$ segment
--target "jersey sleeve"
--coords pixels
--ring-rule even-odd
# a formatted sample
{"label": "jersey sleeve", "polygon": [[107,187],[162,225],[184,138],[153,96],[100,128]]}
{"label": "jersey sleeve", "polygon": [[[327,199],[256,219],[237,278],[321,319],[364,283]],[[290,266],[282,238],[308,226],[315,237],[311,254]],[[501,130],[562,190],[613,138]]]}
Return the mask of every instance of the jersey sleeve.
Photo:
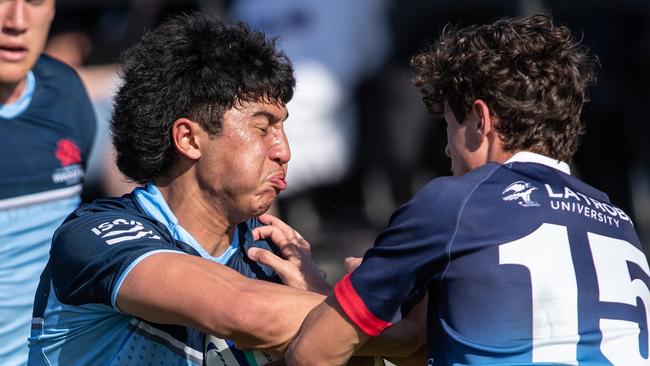
{"label": "jersey sleeve", "polygon": [[68,221],[58,229],[53,238],[50,261],[52,274],[52,284],[59,300],[63,303],[73,305],[99,303],[117,308],[115,302],[120,285],[128,273],[143,259],[153,254],[163,252],[172,252],[185,253],[176,248],[168,232],[156,224],[137,215],[117,213],[102,213],[83,216]]}
{"label": "jersey sleeve", "polygon": [[422,298],[430,281],[441,276],[448,261],[447,251],[454,234],[460,205],[453,202],[455,196],[444,192],[444,182],[434,181],[417,194],[412,200],[397,210],[392,216],[388,227],[377,239],[374,247],[367,251],[360,266],[337,283],[334,291],[338,303],[351,320],[363,331],[370,336],[375,336],[401,318],[401,313],[407,305]]}

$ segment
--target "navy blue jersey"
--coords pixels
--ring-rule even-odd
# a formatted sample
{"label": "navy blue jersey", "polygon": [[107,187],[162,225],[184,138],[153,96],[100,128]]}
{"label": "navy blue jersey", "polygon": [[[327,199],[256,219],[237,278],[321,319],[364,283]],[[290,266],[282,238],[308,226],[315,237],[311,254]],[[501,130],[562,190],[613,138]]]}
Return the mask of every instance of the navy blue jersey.
{"label": "navy blue jersey", "polygon": [[202,365],[205,334],[193,329],[180,326],[154,324],[121,312],[115,302],[123,280],[137,263],[149,256],[161,252],[173,252],[199,256],[230,267],[251,278],[279,282],[279,278],[270,268],[251,261],[245,254],[248,247],[255,246],[277,251],[268,241],[254,241],[251,230],[261,224],[254,218],[238,225],[231,247],[219,257],[212,257],[182,228],[155,186],[150,183],[145,189],[137,188],[132,194],[116,199],[106,199],[82,206],[67,218],[55,234],[48,264],[42,276],[35,302],[29,361],[29,365],[126,365],[139,364],[170,365]]}
{"label": "navy blue jersey", "polygon": [[95,120],[91,104],[81,81],[73,69],[46,56],[42,56],[27,76],[24,90],[18,101],[9,105],[0,105],[0,194],[0,365],[25,365],[28,353],[27,340],[29,336],[33,301],[39,276],[46,264],[53,233],[67,215],[79,206],[82,179],[94,136]]}
{"label": "navy blue jersey", "polygon": [[367,252],[360,267],[337,284],[335,291],[338,301],[353,322],[368,334],[375,335],[400,318],[402,311],[428,293],[428,337],[429,365],[464,365],[590,364],[639,365],[648,363],[648,319],[650,315],[649,267],[630,218],[621,210],[611,204],[605,194],[554,167],[549,158],[529,153],[520,153],[504,165],[492,163],[458,177],[447,177],[434,180],[394,213],[389,226],[378,238],[374,247]]}
{"label": "navy blue jersey", "polygon": [[[3,142],[0,146],[0,188],[0,208],[14,207],[30,203],[47,200],[46,191],[51,196],[62,189],[80,184],[83,177],[86,159],[90,152],[96,127],[94,113],[85,90],[81,81],[73,69],[47,56],[41,56],[32,70],[35,80],[33,95],[28,107],[24,112],[10,119],[0,118],[0,135]],[[32,195],[40,193],[40,199]],[[10,203],[7,199],[13,199]]]}

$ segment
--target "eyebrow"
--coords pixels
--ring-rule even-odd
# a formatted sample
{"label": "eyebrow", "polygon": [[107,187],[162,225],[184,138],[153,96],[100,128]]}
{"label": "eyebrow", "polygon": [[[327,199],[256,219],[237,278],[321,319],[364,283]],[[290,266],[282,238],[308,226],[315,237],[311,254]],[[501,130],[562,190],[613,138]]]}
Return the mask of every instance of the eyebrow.
{"label": "eyebrow", "polygon": [[263,116],[267,118],[270,122],[274,123],[286,120],[289,116],[289,112],[287,110],[286,116],[285,114],[284,118],[279,118],[274,114],[265,110],[260,110],[255,112],[252,116],[254,117]]}

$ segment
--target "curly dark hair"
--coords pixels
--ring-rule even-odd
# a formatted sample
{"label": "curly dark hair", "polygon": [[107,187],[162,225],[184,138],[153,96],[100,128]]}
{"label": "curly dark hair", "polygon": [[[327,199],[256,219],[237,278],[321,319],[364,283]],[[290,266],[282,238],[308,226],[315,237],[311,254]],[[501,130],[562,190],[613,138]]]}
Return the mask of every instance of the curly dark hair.
{"label": "curly dark hair", "polygon": [[211,136],[218,136],[222,131],[223,113],[242,102],[259,101],[286,104],[292,98],[295,85],[292,64],[283,52],[276,49],[274,40],[268,40],[262,32],[252,30],[244,23],[221,19],[198,13],[173,17],[154,30],[145,34],[139,43],[124,52],[121,59],[121,75],[123,83],[116,96],[111,124],[113,139],[116,150],[118,167],[128,177],[139,183],[145,183],[167,172],[174,160],[175,155],[171,139],[171,127],[174,121],[182,117],[195,121]]}
{"label": "curly dark hair", "polygon": [[475,100],[480,99],[486,103],[497,120],[496,128],[503,142],[505,151],[527,150],[547,155],[562,161],[570,161],[577,148],[579,135],[585,133],[581,117],[582,106],[589,100],[588,88],[596,82],[595,69],[599,61],[580,42],[575,40],[567,27],[554,25],[552,19],[544,14],[527,17],[502,19],[491,24],[470,26],[459,30],[447,26],[441,36],[429,49],[415,56],[410,63],[418,70],[414,83],[421,88],[424,102],[432,113],[441,114],[445,101],[458,120],[463,121]]}

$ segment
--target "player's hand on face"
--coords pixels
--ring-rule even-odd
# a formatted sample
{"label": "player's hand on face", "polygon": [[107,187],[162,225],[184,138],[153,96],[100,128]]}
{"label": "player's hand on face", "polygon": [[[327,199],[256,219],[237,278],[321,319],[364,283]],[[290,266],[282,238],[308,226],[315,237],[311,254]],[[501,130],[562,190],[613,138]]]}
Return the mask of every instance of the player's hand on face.
{"label": "player's hand on face", "polygon": [[253,229],[253,236],[255,240],[270,239],[279,249],[282,257],[277,256],[270,251],[254,247],[249,249],[247,253],[252,260],[268,266],[275,270],[285,284],[291,287],[322,293],[327,293],[332,289],[325,279],[324,272],[319,269],[312,261],[310,244],[295,230],[281,220],[271,215],[265,214],[259,217],[260,222],[268,225]]}
{"label": "player's hand on face", "polygon": [[344,266],[346,273],[350,273],[354,271],[361,263],[363,258],[359,257],[346,257],[344,260]]}

